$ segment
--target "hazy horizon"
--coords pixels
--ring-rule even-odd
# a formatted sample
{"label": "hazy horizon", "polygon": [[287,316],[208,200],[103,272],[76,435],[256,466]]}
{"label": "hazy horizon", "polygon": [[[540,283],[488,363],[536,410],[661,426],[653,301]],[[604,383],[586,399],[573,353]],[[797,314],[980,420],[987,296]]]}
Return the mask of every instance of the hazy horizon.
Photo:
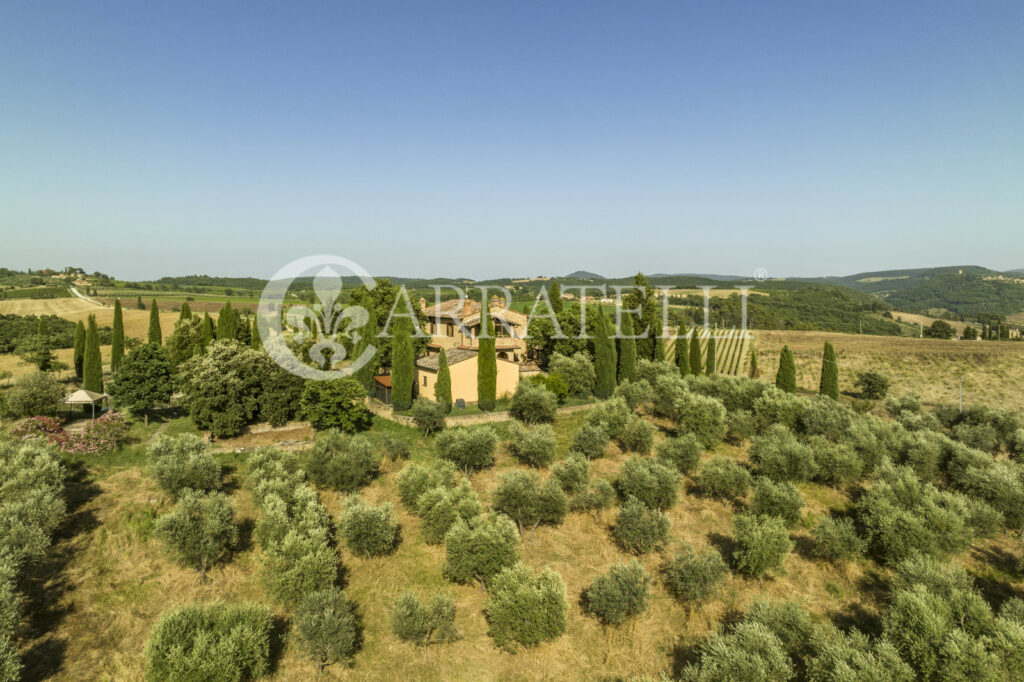
{"label": "hazy horizon", "polygon": [[556,3],[302,6],[249,3],[112,3],[59,6],[9,2],[0,11],[0,224],[3,265],[19,269],[75,265],[135,280],[189,273],[266,278],[294,258],[323,252],[345,256],[382,275],[490,278],[564,274],[580,268],[613,277],[638,271],[749,276],[760,267],[773,276],[808,277],[971,263],[1002,271],[1024,267],[1024,131],[1019,114],[1024,110],[1024,6],[1020,3],[717,3],[701,6],[662,2],[637,5]]}

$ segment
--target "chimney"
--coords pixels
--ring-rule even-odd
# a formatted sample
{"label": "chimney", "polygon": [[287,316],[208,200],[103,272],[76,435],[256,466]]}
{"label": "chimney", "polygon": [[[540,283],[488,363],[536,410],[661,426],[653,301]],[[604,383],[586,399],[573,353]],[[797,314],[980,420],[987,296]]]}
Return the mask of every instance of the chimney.
{"label": "chimney", "polygon": [[473,301],[467,297],[463,302],[462,311],[462,316],[465,317],[470,315],[473,305]]}
{"label": "chimney", "polygon": [[427,302],[425,298],[420,296],[419,300],[419,304],[420,310],[421,312],[426,310],[427,306]]}
{"label": "chimney", "polygon": [[492,295],[490,303],[491,308],[504,308],[504,298],[497,295]]}

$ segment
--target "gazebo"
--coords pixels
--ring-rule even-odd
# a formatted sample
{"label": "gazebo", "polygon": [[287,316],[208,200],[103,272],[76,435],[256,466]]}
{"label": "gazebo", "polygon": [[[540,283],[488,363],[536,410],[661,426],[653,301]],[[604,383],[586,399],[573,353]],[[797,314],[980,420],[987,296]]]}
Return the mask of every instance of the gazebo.
{"label": "gazebo", "polygon": [[101,404],[105,401],[109,399],[109,395],[81,389],[76,391],[65,398],[64,403],[70,406],[81,405],[79,406],[91,405],[92,409],[92,418],[95,419],[95,408],[97,404]]}

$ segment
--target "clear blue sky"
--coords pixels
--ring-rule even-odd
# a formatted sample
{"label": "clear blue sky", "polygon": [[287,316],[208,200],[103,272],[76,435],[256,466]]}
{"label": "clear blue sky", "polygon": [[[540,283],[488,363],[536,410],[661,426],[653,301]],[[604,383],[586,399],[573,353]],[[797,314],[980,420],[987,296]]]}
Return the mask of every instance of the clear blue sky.
{"label": "clear blue sky", "polygon": [[0,265],[23,267],[76,265],[132,279],[194,273],[267,276],[292,258],[323,252],[354,258],[375,274],[484,277],[564,273],[581,268],[612,276],[638,271],[748,274],[761,266],[774,275],[848,274],[871,269],[971,263],[1002,269],[1024,266],[1024,2],[832,2],[489,2],[48,2],[7,0],[0,9]]}

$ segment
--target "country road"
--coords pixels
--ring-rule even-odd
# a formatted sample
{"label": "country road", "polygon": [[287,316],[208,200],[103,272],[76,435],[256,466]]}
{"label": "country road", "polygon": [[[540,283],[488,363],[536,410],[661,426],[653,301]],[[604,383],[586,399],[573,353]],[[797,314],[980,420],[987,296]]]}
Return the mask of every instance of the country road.
{"label": "country road", "polygon": [[81,299],[94,304],[101,307],[106,307],[104,304],[90,297],[83,294],[75,287],[71,285],[70,290],[73,295]]}

